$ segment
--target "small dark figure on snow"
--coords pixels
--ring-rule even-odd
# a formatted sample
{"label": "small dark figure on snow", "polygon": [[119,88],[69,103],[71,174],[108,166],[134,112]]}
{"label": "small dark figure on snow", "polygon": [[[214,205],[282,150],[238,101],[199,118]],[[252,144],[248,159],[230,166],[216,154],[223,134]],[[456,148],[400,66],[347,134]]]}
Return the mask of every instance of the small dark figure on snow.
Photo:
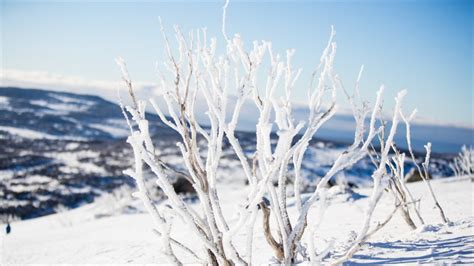
{"label": "small dark figure on snow", "polygon": [[8,235],[11,231],[11,227],[9,223],[8,222],[6,228],[6,232]]}

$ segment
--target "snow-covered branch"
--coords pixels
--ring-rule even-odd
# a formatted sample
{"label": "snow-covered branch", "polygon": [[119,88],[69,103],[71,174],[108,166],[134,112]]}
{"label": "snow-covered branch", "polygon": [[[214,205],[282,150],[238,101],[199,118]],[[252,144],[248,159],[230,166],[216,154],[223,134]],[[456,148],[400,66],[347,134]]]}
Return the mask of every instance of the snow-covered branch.
{"label": "snow-covered branch", "polygon": [[[217,265],[251,264],[255,228],[261,228],[278,261],[287,264],[301,260],[318,262],[330,251],[332,245],[318,255],[314,247],[314,237],[324,216],[325,204],[325,191],[329,181],[340,172],[350,167],[366,156],[372,143],[383,128],[376,124],[382,110],[383,86],[378,90],[374,104],[370,107],[360,96],[359,85],[363,69],[359,73],[353,95],[349,95],[334,69],[334,63],[337,46],[334,40],[336,32],[332,27],[329,39],[316,68],[309,78],[308,97],[308,117],[303,121],[294,121],[292,95],[303,72],[292,64],[295,50],[287,50],[284,58],[275,52],[270,41],[255,41],[250,49],[246,47],[240,35],[228,36],[226,30],[226,15],[227,1],[224,7],[222,31],[225,41],[225,49],[219,55],[216,38],[208,38],[205,29],[192,31],[186,36],[178,26],[174,27],[175,42],[170,40],[160,19],[161,30],[165,46],[165,61],[158,65],[159,89],[160,100],[150,99],[151,105],[163,124],[176,132],[180,139],[177,144],[185,171],[178,172],[192,184],[198,198],[199,211],[196,211],[175,192],[165,169],[171,169],[156,150],[149,131],[149,122],[146,118],[145,102],[136,99],[131,81],[123,59],[117,59],[126,86],[132,98],[133,106],[124,107],[123,111],[130,125],[131,135],[128,140],[134,151],[135,168],[125,172],[136,180],[138,191],[134,194],[141,199],[154,220],[156,233],[162,240],[164,252],[172,263],[181,264],[173,248],[179,248],[201,262]],[[302,165],[305,154],[318,130],[337,113],[337,95],[341,91],[345,94],[351,107],[356,125],[353,143],[340,154],[329,169],[321,178],[307,200],[303,202],[301,195]],[[345,255],[337,260],[341,262],[350,258],[370,233],[369,228],[373,212],[388,181],[387,166],[391,164],[389,154],[400,117],[402,100],[406,92],[402,91],[398,94],[389,134],[382,147],[377,164],[377,169],[372,175],[374,186],[362,227],[354,244]],[[226,140],[237,157],[248,184],[248,194],[237,203],[238,213],[237,220],[231,220],[223,214],[218,181],[221,175],[222,160]],[[173,214],[178,216],[189,225],[190,232],[196,236],[202,248],[201,252],[193,250],[171,236],[170,223],[154,204],[144,183],[143,167],[148,167],[166,196]],[[255,152],[253,158],[248,158],[236,135],[242,109],[247,104],[254,105],[258,121],[255,126]],[[294,183],[293,189],[298,215],[297,219],[289,219],[287,198],[292,194],[288,183]],[[313,205],[318,202],[318,220],[309,224],[308,216]],[[404,158],[400,157],[392,166],[400,180],[403,175],[401,164]],[[244,247],[236,245],[234,241],[238,234],[245,234],[247,241]],[[196,105],[205,106],[207,119],[198,121],[198,111]],[[262,227],[255,227],[258,217],[262,217]],[[307,239],[302,237],[309,230]],[[270,223],[271,216],[276,220]]]}
{"label": "snow-covered branch", "polygon": [[458,156],[454,158],[452,163],[450,165],[456,177],[457,176],[462,176],[467,175],[472,177],[474,174],[474,151],[472,147],[467,148],[464,144],[464,146],[462,146],[461,151],[458,155]]}

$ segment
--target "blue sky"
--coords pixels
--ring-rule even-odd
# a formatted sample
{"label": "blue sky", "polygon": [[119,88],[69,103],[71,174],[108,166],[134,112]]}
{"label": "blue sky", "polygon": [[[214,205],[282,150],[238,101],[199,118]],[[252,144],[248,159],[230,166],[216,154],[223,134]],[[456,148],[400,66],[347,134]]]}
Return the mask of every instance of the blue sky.
{"label": "blue sky", "polygon": [[[331,25],[335,26],[337,34],[338,53],[336,57],[336,69],[348,87],[352,86],[361,64],[366,65],[361,87],[364,98],[373,99],[380,84],[386,84],[386,108],[392,107],[393,98],[398,90],[406,88],[410,91],[405,103],[405,109],[418,108],[420,116],[442,122],[473,124],[473,1],[258,1],[231,1],[228,11],[228,34],[241,33],[247,44],[256,39],[272,40],[274,49],[284,54],[286,48],[296,48],[294,64],[303,68],[302,80],[295,94],[295,101],[304,101],[306,94],[307,80],[327,41]],[[84,2],[11,1],[3,0],[1,8],[1,66],[2,70],[40,71],[95,80],[115,81],[119,79],[119,74],[113,60],[118,54],[127,60],[133,80],[155,82],[154,63],[162,59],[163,45],[159,31],[158,16],[161,16],[166,26],[181,25],[185,31],[198,27],[207,27],[209,34],[220,37],[221,15],[222,2],[183,1],[175,2],[88,1]]]}

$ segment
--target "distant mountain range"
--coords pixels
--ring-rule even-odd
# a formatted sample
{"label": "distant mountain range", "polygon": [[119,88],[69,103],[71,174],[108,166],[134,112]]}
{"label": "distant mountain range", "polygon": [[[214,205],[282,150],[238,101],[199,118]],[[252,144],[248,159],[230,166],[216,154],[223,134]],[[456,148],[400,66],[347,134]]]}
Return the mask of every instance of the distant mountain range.
{"label": "distant mountain range", "polygon": [[[135,186],[133,180],[123,174],[123,170],[132,165],[132,153],[124,138],[130,134],[118,105],[96,96],[35,89],[25,89],[10,87],[0,87],[0,218],[11,215],[25,219],[53,213],[62,208],[73,208],[106,194],[124,188],[129,190]],[[337,116],[321,133],[318,137],[332,141],[315,140],[311,144],[303,164],[303,173],[309,185],[329,168],[338,153],[352,137],[352,132],[347,129],[336,130],[338,126],[351,124],[351,118],[347,116]],[[162,124],[156,115],[148,114],[150,130],[162,155],[163,160],[169,162],[176,168],[183,168],[179,158],[179,152],[175,144],[178,139],[176,133]],[[370,180],[370,175],[374,167],[367,157],[342,174],[353,185],[362,185]],[[443,176],[451,174],[447,162],[451,155],[435,155],[430,171],[435,176]],[[253,154],[255,141],[253,133],[238,132],[239,140],[247,154]],[[414,126],[413,130],[417,134],[436,139],[436,132],[434,128],[426,126]],[[233,171],[238,163],[231,149],[227,146],[223,160],[228,160],[224,165]],[[459,143],[463,139],[455,137],[466,133],[460,129],[452,129],[453,139],[445,138],[443,143],[450,147]],[[149,184],[159,199],[161,194],[151,178]]]}
{"label": "distant mountain range", "polygon": [[[0,216],[10,214],[23,218],[29,218],[52,213],[61,206],[72,208],[91,201],[96,197],[124,186],[132,187],[135,183],[128,177],[121,172],[131,165],[131,152],[124,139],[129,133],[119,106],[96,96],[82,95],[33,89],[22,89],[3,86],[0,90]],[[156,116],[150,115],[152,133],[159,131],[164,135],[173,135],[171,131],[163,127]]]}
{"label": "distant mountain range", "polygon": [[[54,139],[87,140],[110,140],[127,136],[129,132],[126,126],[124,118],[118,105],[103,99],[97,96],[85,95],[34,89],[23,89],[7,87],[0,87],[0,129],[5,129],[11,132],[15,131],[19,135],[30,134],[42,134],[45,138]],[[160,126],[157,116],[151,115],[147,118],[154,122],[154,126]]]}

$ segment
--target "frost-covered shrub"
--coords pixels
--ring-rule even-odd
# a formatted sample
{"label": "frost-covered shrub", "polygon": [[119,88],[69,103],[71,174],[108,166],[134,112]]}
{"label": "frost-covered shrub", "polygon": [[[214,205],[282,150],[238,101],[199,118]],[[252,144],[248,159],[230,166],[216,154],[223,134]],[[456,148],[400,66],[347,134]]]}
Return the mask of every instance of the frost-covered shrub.
{"label": "frost-covered shrub", "polygon": [[458,155],[458,156],[454,158],[452,163],[450,165],[456,177],[457,176],[462,176],[467,175],[472,177],[474,174],[474,151],[471,147],[467,148],[464,144],[464,146],[462,146],[461,151]]}
{"label": "frost-covered shrub", "polygon": [[[149,134],[149,123],[145,116],[146,102],[136,99],[131,80],[122,59],[116,60],[122,71],[122,76],[132,98],[132,105],[123,107],[123,112],[130,126],[131,134],[127,141],[132,146],[135,160],[134,168],[125,172],[136,180],[138,190],[133,196],[140,198],[153,219],[157,235],[161,238],[164,253],[172,263],[181,264],[177,249],[195,258],[196,262],[214,264],[250,264],[252,260],[253,241],[257,218],[261,215],[263,220],[262,230],[276,260],[284,264],[302,261],[319,262],[331,249],[330,245],[325,251],[317,253],[313,243],[324,212],[319,212],[316,221],[307,221],[312,206],[318,203],[323,211],[328,182],[344,169],[349,168],[367,155],[370,145],[382,130],[376,121],[380,116],[382,107],[383,86],[379,89],[372,107],[360,98],[358,85],[362,74],[362,67],[352,95],[346,91],[333,67],[336,53],[335,30],[331,31],[329,41],[321,56],[317,67],[309,77],[308,98],[309,117],[304,121],[295,121],[293,116],[292,93],[302,71],[293,67],[292,60],[295,50],[287,50],[284,56],[277,54],[269,41],[254,41],[250,49],[246,48],[240,34],[229,39],[225,30],[225,10],[224,6],[223,33],[226,49],[217,49],[218,42],[216,38],[208,38],[205,30],[195,30],[184,36],[179,27],[174,27],[176,44],[171,44],[162,25],[161,29],[166,46],[164,69],[159,69],[159,85],[160,103],[150,98],[150,103],[164,124],[175,131],[180,137],[178,145],[186,171],[180,173],[195,189],[201,211],[197,212],[175,192],[166,170],[171,168],[162,159]],[[353,143],[338,155],[330,168],[322,175],[307,199],[303,200],[301,194],[301,165],[309,144],[322,125],[334,116],[338,108],[337,95],[343,91],[351,106],[356,124]],[[389,154],[400,118],[402,101],[407,91],[402,91],[397,95],[388,135],[382,140],[375,171],[372,175],[373,189],[362,225],[345,254],[335,259],[332,263],[341,263],[350,258],[360,246],[378,227],[369,231],[374,209],[388,183],[387,164],[391,159]],[[216,185],[220,170],[224,141],[228,142],[238,158],[248,184],[248,195],[235,204],[239,208],[237,220],[231,221],[223,215],[220,194]],[[255,126],[256,152],[250,156],[245,153],[236,135],[236,130],[243,106],[249,103],[256,107],[258,120]],[[189,231],[199,243],[191,248],[176,240],[171,233],[171,216],[179,216],[188,226]],[[156,182],[168,199],[166,207],[154,205],[144,179],[144,168],[149,168],[156,177]],[[203,104],[207,111],[207,128],[203,128],[197,120],[196,104]],[[289,219],[287,196],[293,194],[298,216]],[[236,236],[244,234],[247,239],[244,246],[234,243]],[[204,143],[205,152],[200,151],[200,143]],[[275,218],[276,223],[270,223],[270,217]]]}

